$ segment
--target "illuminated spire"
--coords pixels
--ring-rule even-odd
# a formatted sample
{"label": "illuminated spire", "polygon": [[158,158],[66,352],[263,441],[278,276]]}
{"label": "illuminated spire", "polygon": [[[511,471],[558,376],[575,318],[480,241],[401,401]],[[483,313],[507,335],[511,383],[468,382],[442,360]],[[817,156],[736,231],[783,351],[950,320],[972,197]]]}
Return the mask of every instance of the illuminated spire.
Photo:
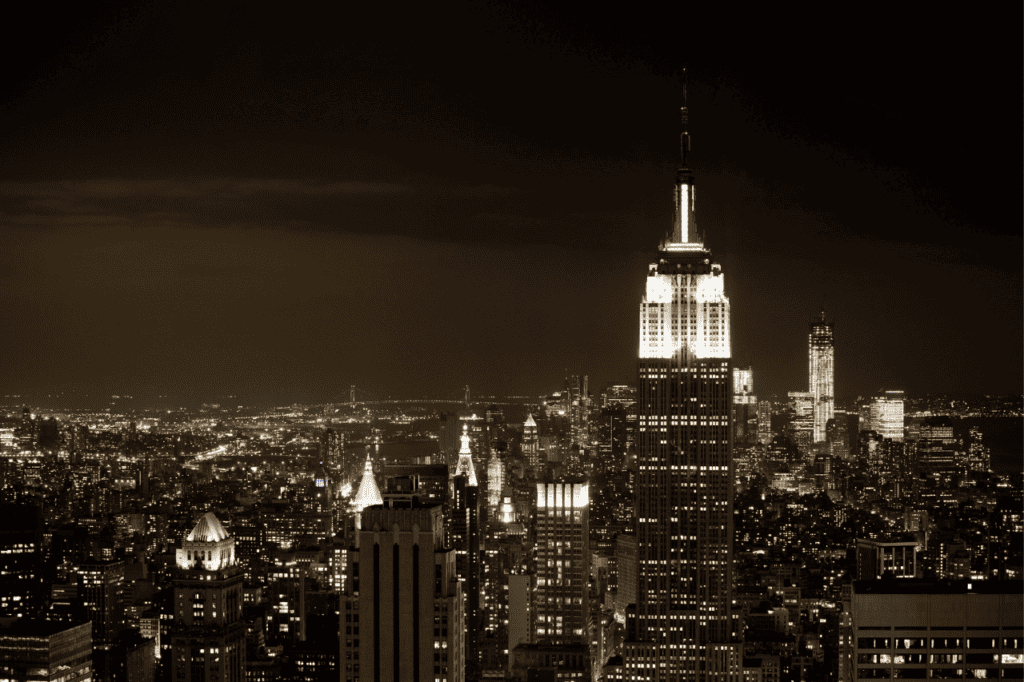
{"label": "illuminated spire", "polygon": [[694,177],[688,166],[688,154],[690,150],[690,138],[688,120],[688,77],[684,66],[683,73],[683,105],[681,109],[680,164],[677,174],[675,193],[675,216],[672,232],[662,250],[669,251],[703,251],[703,244],[697,240],[695,225],[695,186]]}
{"label": "illuminated spire", "polygon": [[527,419],[523,426],[526,428],[537,428],[537,424],[533,417],[532,413],[528,415]]}
{"label": "illuminated spire", "polygon": [[468,476],[470,486],[478,486],[469,445],[470,438],[468,434],[468,426],[464,423],[461,439],[461,445],[455,476],[464,475]]}
{"label": "illuminated spire", "polygon": [[383,504],[383,500],[373,475],[372,463],[368,452],[366,463],[364,467],[364,473],[358,490],[352,501],[352,506],[360,512],[368,506]]}
{"label": "illuminated spire", "polygon": [[690,149],[690,138],[688,130],[688,108],[687,104],[688,86],[688,79],[685,66],[683,69],[683,105],[681,108],[681,117],[682,131],[680,141],[681,169],[687,169],[687,156]]}

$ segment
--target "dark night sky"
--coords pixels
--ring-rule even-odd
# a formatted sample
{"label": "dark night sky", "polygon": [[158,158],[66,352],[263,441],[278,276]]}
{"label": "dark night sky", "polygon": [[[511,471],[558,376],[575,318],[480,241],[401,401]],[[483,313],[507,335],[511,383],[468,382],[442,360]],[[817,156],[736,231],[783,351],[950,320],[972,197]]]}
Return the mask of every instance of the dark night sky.
{"label": "dark night sky", "polygon": [[0,394],[56,392],[167,394],[191,400],[236,393],[242,402],[346,399],[352,382],[379,396],[457,396],[467,382],[477,394],[537,394],[558,387],[566,372],[590,374],[593,387],[634,378],[639,298],[648,260],[672,218],[671,191],[678,152],[681,65],[691,68],[692,164],[698,179],[698,225],[726,273],[736,363],[753,364],[758,394],[806,389],[807,320],[823,304],[836,325],[836,393],[842,401],[885,387],[924,392],[1020,392],[1022,380],[1022,249],[1018,161],[1002,158],[1020,132],[1019,27],[994,16],[902,14],[890,5],[824,8],[812,18],[764,4],[757,14],[733,5],[665,10],[518,3],[342,4],[330,12],[302,5],[178,2],[72,8],[58,19],[46,9],[25,17],[4,55],[8,70],[0,105],[0,316]]}

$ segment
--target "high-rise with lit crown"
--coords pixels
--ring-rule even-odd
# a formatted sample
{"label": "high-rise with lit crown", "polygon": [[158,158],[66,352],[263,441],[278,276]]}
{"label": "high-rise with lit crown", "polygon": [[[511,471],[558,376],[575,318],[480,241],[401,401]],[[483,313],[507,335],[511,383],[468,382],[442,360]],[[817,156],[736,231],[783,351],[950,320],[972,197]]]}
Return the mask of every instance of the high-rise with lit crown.
{"label": "high-rise with lit crown", "polygon": [[733,642],[734,624],[731,612],[733,468],[731,454],[731,356],[729,302],[724,293],[722,269],[697,237],[694,220],[694,176],[686,164],[688,148],[687,111],[683,106],[682,162],[675,183],[675,221],[670,238],[661,245],[657,262],[650,265],[640,313],[638,416],[638,473],[636,507],[638,582],[635,622],[627,623],[628,639],[623,648],[626,680],[738,680],[742,670],[739,647]]}
{"label": "high-rise with lit crown", "polygon": [[825,314],[822,310],[820,318],[811,322],[809,338],[809,390],[813,399],[813,443],[824,442],[827,438],[826,426],[828,421],[834,417],[834,357],[833,324],[825,321]]}

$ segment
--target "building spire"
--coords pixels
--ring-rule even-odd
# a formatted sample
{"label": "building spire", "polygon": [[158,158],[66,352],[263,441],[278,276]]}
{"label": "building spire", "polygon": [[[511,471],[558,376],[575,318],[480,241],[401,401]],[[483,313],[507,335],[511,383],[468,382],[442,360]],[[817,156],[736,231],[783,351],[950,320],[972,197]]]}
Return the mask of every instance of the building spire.
{"label": "building spire", "polygon": [[682,73],[683,87],[683,104],[681,108],[680,163],[676,177],[675,200],[675,216],[672,230],[661,249],[669,251],[703,251],[703,244],[696,230],[694,209],[695,205],[695,182],[694,177],[688,166],[688,154],[690,150],[690,139],[688,119],[688,75],[685,66]]}
{"label": "building spire", "polygon": [[352,501],[352,506],[360,512],[368,506],[384,504],[373,474],[373,465],[371,459],[369,450],[368,450],[362,479],[358,490]]}
{"label": "building spire", "polygon": [[688,130],[688,77],[685,65],[683,68],[683,105],[681,108],[681,120],[682,130],[680,138],[680,148],[681,168],[684,169],[688,168],[687,161],[688,152],[690,151],[690,138]]}
{"label": "building spire", "polygon": [[464,475],[468,476],[470,486],[478,486],[478,484],[472,460],[472,455],[469,445],[470,438],[468,434],[468,426],[464,424],[461,438],[461,445],[455,476]]}

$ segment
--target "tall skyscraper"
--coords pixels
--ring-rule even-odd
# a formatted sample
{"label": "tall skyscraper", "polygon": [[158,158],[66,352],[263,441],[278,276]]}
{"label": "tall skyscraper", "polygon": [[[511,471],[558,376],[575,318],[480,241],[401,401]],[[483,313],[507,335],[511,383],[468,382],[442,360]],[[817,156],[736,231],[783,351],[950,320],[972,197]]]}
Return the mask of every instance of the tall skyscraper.
{"label": "tall skyscraper", "polygon": [[450,544],[455,553],[455,568],[466,598],[465,619],[467,630],[465,645],[467,669],[475,673],[480,660],[479,638],[482,619],[480,586],[481,582],[481,504],[480,493],[470,450],[468,429],[464,426],[458,464],[451,481],[450,507],[451,513],[449,532]]}
{"label": "tall skyscraper", "polygon": [[670,237],[661,245],[657,262],[650,265],[640,311],[636,525],[638,565],[638,582],[635,624],[626,623],[631,639],[622,646],[628,679],[663,680],[737,679],[741,666],[740,649],[733,643],[734,621],[731,614],[733,469],[730,438],[732,377],[729,309],[721,267],[699,239],[694,220],[694,176],[685,163],[689,145],[685,105],[683,109],[682,162],[675,181],[675,221]]}
{"label": "tall skyscraper", "polygon": [[809,390],[813,399],[813,443],[824,442],[827,438],[826,428],[827,422],[834,417],[834,355],[833,324],[825,321],[825,314],[822,310],[819,320],[811,321],[809,339]]}
{"label": "tall skyscraper", "polygon": [[553,644],[585,644],[589,642],[588,622],[589,616],[588,578],[589,572],[589,487],[586,483],[537,483],[537,577],[535,641]]}
{"label": "tall skyscraper", "polygon": [[522,447],[523,458],[527,461],[528,465],[534,470],[539,466],[539,445],[538,426],[532,414],[528,414],[527,418],[524,424]]}
{"label": "tall skyscraper", "polygon": [[214,514],[210,512],[202,516],[176,552],[177,575],[174,581],[174,617],[171,638],[171,680],[184,682],[215,680],[226,682],[241,682],[245,679],[246,641],[245,623],[242,617],[243,597],[243,573],[236,560],[234,539],[230,537]]}
{"label": "tall skyscraper", "polygon": [[358,534],[358,551],[350,552],[349,574],[342,599],[341,647],[344,669],[341,679],[350,682],[361,680],[407,680],[461,682],[465,679],[463,646],[466,628],[463,612],[463,600],[455,570],[454,553],[445,546],[441,506],[425,506],[415,499],[400,506],[376,505],[362,510],[362,529]]}

